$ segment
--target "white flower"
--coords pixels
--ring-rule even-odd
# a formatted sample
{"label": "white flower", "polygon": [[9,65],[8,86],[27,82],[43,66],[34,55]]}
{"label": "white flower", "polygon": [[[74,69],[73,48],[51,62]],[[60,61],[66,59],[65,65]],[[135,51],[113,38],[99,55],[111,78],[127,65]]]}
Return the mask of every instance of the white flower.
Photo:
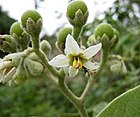
{"label": "white flower", "polygon": [[15,73],[16,72],[16,68],[13,66],[11,61],[9,60],[10,61],[6,61],[2,59],[0,59],[0,82],[4,83],[12,79],[12,77]]}
{"label": "white flower", "polygon": [[98,44],[90,47],[83,51],[84,50],[81,50],[79,46],[73,37],[69,34],[68,35],[66,39],[65,48],[65,54],[67,55],[62,54],[58,55],[55,57],[50,61],[49,62],[50,65],[56,67],[66,67],[70,66],[69,68],[69,72],[71,71],[75,71],[72,76],[75,76],[78,70],[84,67],[90,70],[94,70],[98,68],[98,66],[96,64],[89,61],[90,58],[97,54],[100,49],[101,49],[102,45],[101,43]]}

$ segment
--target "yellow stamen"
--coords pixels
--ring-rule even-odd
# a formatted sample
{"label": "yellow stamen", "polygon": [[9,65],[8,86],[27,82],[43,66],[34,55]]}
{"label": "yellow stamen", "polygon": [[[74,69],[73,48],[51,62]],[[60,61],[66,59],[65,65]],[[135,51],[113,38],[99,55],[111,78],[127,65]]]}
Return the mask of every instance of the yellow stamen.
{"label": "yellow stamen", "polygon": [[83,67],[82,61],[80,61],[79,56],[77,61],[77,57],[74,57],[73,66],[74,68],[79,69]]}

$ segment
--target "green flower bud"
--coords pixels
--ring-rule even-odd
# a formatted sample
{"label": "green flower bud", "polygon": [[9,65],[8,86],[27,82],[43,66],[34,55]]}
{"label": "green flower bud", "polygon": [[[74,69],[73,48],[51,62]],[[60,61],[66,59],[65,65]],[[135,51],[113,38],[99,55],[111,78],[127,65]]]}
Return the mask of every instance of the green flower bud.
{"label": "green flower bud", "polygon": [[25,61],[25,65],[29,72],[32,76],[40,76],[42,73],[44,69],[42,64],[36,61],[34,61],[28,58],[26,58]]}
{"label": "green flower bud", "polygon": [[20,26],[20,23],[18,22],[14,22],[16,23],[13,23],[10,29],[10,35],[13,35],[14,33],[18,36],[21,36],[24,31]]}
{"label": "green flower bud", "polygon": [[0,50],[3,50],[1,51],[11,53],[16,52],[16,43],[13,37],[9,35],[0,35]]}
{"label": "green flower bud", "polygon": [[42,27],[42,17],[41,16],[37,11],[33,10],[29,10],[25,12],[24,12],[22,16],[21,17],[21,22],[22,26],[26,31],[28,33],[33,36],[37,35],[38,36],[41,31]]}
{"label": "green flower bud", "polygon": [[102,23],[100,24],[96,27],[94,32],[96,40],[96,44],[97,43],[101,42],[102,44],[103,49],[108,49],[112,47],[114,47],[117,42],[119,35],[119,34],[116,29],[112,28],[113,27],[109,24],[105,23]]}
{"label": "green flower bud", "polygon": [[109,39],[110,40],[114,37],[114,33],[113,29],[111,25],[106,23],[103,23],[99,24],[96,28],[94,32],[95,36],[95,38],[101,37],[101,39],[103,35],[106,34],[106,35]]}
{"label": "green flower bud", "polygon": [[67,14],[66,12],[67,16],[67,17],[69,21],[72,25],[80,27],[84,25],[86,23],[88,16],[88,9],[86,5],[83,1],[79,0],[74,0],[76,1],[73,1],[68,5],[67,10]]}
{"label": "green flower bud", "polygon": [[15,24],[14,22],[10,29],[10,35],[12,35],[16,41],[22,48],[24,50],[25,48],[26,50],[28,46],[30,41],[30,37],[21,27],[20,23],[19,22],[15,22]]}
{"label": "green flower bud", "polygon": [[58,33],[56,45],[57,49],[61,52],[64,52],[65,46],[65,41],[68,34],[72,34],[72,29],[69,27],[64,28],[60,29]]}
{"label": "green flower bud", "polygon": [[28,78],[28,76],[29,78],[28,73],[25,67],[24,62],[24,60],[23,57],[20,61],[20,62],[17,68],[16,72],[13,77],[13,81],[14,80],[16,84],[21,84],[25,83],[25,82]]}
{"label": "green flower bud", "polygon": [[41,62],[40,58],[37,56],[35,52],[32,52],[32,53],[28,55],[28,58],[34,61]]}
{"label": "green flower bud", "polygon": [[125,75],[127,74],[127,70],[125,65],[123,61],[122,60],[120,61],[115,61],[117,62],[110,66],[111,73],[112,72],[116,74]]}
{"label": "green flower bud", "polygon": [[95,35],[93,34],[88,38],[87,43],[88,46],[94,45],[95,41]]}
{"label": "green flower bud", "polygon": [[40,42],[40,46],[42,51],[49,57],[50,54],[52,50],[52,48],[50,44],[47,40],[44,40]]}

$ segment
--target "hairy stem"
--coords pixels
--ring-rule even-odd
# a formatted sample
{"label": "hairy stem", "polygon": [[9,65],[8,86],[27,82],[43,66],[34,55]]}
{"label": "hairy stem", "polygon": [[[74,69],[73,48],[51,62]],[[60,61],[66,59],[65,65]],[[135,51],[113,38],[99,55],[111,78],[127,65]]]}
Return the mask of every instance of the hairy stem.
{"label": "hairy stem", "polygon": [[100,74],[100,73],[102,70],[107,60],[108,54],[108,50],[102,50],[102,54],[100,67],[99,68],[94,76],[88,80],[87,84],[80,98],[82,102],[84,102],[86,97],[87,97],[88,92],[89,92],[93,85],[95,81],[98,77]]}
{"label": "hairy stem", "polygon": [[42,61],[45,67],[46,66],[48,68],[51,73],[58,77],[61,77],[59,72],[54,68],[48,64],[48,60],[44,53],[39,49],[39,41],[35,41],[40,39],[37,37],[32,37],[32,41],[33,49],[34,51],[37,55]]}
{"label": "hairy stem", "polygon": [[77,42],[78,43],[80,44],[80,36],[82,31],[82,27],[74,27],[73,30],[73,34],[72,35]]}
{"label": "hairy stem", "polygon": [[72,93],[70,89],[69,89],[65,83],[65,77],[62,77],[58,79],[59,87],[60,85],[60,90],[70,101],[77,109],[79,113],[81,116],[82,117],[88,117],[88,114],[87,113],[84,105],[81,101],[76,95]]}

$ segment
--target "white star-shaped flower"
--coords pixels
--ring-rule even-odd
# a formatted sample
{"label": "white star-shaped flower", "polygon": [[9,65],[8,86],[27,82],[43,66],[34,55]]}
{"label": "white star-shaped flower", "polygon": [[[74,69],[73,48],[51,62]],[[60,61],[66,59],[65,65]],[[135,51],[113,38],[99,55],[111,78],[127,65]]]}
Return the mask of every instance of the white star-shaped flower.
{"label": "white star-shaped flower", "polygon": [[84,67],[90,70],[94,70],[98,68],[98,66],[94,63],[89,61],[89,59],[98,53],[102,46],[102,44],[100,43],[96,45],[92,46],[91,46],[85,50],[81,50],[78,44],[73,37],[69,34],[68,35],[66,39],[65,46],[65,54],[67,55],[62,54],[58,55],[55,57],[50,61],[49,62],[50,65],[56,67],[60,68],[62,67],[66,67],[70,66],[69,68],[69,72],[74,71],[76,71],[70,76],[75,76],[78,72],[78,70]]}

